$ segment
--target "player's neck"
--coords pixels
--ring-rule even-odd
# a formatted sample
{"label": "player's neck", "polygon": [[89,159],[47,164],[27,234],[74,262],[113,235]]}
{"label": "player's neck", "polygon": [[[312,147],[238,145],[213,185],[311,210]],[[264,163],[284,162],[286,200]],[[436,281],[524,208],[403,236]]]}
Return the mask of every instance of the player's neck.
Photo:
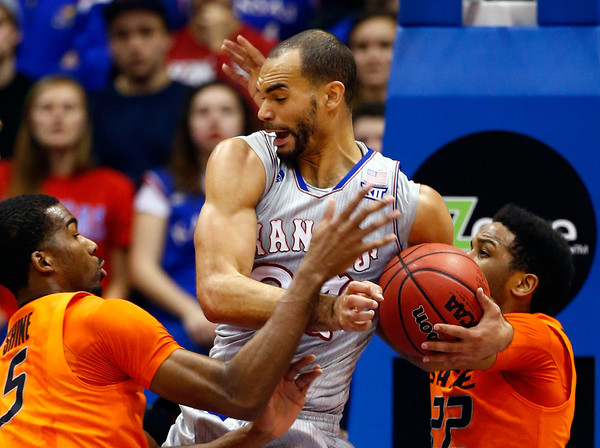
{"label": "player's neck", "polygon": [[343,133],[341,139],[339,133],[333,138],[319,139],[319,143],[312,148],[312,151],[308,151],[298,159],[298,166],[304,180],[313,186],[320,188],[329,188],[335,186],[356,164],[363,156],[362,151],[355,141],[352,133]]}
{"label": "player's neck", "polygon": [[94,293],[97,291],[89,289],[83,289],[79,286],[75,286],[67,279],[58,275],[37,274],[32,272],[33,268],[30,271],[28,284],[16,292],[15,297],[19,308],[30,302],[52,294],[76,292],[81,291]]}
{"label": "player's neck", "polygon": [[21,308],[27,304],[36,300],[42,297],[59,292],[63,292],[60,288],[52,287],[44,282],[40,282],[33,286],[30,285],[23,288],[17,292],[16,297],[17,304],[18,308]]}
{"label": "player's neck", "polygon": [[501,310],[503,314],[512,313],[531,313],[531,298],[516,298],[512,297],[499,305]]}

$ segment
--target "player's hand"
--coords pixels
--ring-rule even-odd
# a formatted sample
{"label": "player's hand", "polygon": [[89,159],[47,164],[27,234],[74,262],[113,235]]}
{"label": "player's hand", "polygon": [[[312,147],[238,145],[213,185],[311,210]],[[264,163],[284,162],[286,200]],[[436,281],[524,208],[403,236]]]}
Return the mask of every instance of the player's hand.
{"label": "player's hand", "polygon": [[[236,43],[226,38],[223,42],[222,49],[231,59],[235,65],[231,65],[226,63],[221,66],[226,75],[246,88],[253,99],[259,108],[262,104],[263,99],[257,89],[257,83],[260,70],[266,59],[262,53],[246,39],[242,36],[238,34]],[[244,73],[240,72],[240,68]]]}
{"label": "player's hand", "polygon": [[352,281],[344,291],[337,299],[334,307],[340,328],[346,331],[363,331],[370,328],[376,310],[380,302],[383,301],[382,288],[378,285],[369,281]]}
{"label": "player's hand", "polygon": [[430,341],[423,343],[421,348],[443,353],[430,355],[423,358],[425,364],[432,363],[436,364],[436,370],[463,369],[483,369],[491,367],[496,358],[496,354],[509,346],[513,336],[513,329],[509,322],[505,319],[498,305],[483,293],[483,289],[479,288],[476,294],[478,300],[484,312],[480,321],[476,326],[469,328],[446,324],[434,324],[434,330],[438,333],[459,338],[459,341]]}
{"label": "player's hand", "polygon": [[322,372],[318,365],[311,369],[299,374],[299,371],[315,360],[315,355],[309,355],[292,364],[268,402],[264,412],[257,420],[252,423],[253,429],[267,435],[270,440],[272,440],[282,437],[296,419],[304,405],[308,389],[311,384]]}
{"label": "player's hand", "polygon": [[189,338],[196,344],[206,348],[211,348],[213,344],[217,325],[211,322],[207,319],[199,306],[197,306],[193,312],[186,312],[185,316],[182,319],[183,326]]}
{"label": "player's hand", "polygon": [[367,236],[394,220],[400,215],[399,211],[393,210],[372,222],[365,224],[365,219],[393,203],[393,197],[388,196],[378,201],[366,201],[369,203],[359,208],[359,204],[364,204],[363,199],[371,189],[371,185],[365,185],[339,214],[334,215],[335,202],[331,199],[324,216],[314,229],[309,248],[305,256],[307,262],[303,262],[299,269],[314,271],[314,275],[318,277],[324,276],[324,281],[344,272],[360,255],[395,241],[397,237],[392,233],[378,239],[369,241],[365,240]]}

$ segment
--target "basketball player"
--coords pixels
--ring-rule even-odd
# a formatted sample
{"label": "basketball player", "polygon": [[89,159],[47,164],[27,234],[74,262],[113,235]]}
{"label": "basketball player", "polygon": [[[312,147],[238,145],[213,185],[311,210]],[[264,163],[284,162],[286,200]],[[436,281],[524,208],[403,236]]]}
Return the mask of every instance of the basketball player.
{"label": "basketball player", "polygon": [[[224,361],[230,360],[268,319],[295,275],[308,247],[314,226],[326,208],[329,198],[335,198],[338,205],[347,203],[366,182],[375,185],[364,201],[377,201],[386,194],[394,195],[393,207],[401,216],[380,231],[397,235],[396,245],[366,252],[343,274],[330,278],[322,289],[317,309],[296,353],[296,360],[314,351],[318,356],[324,374],[315,381],[299,418],[285,436],[267,446],[328,447],[351,447],[338,427],[355,364],[375,331],[372,321],[381,290],[375,283],[387,262],[402,249],[421,242],[453,242],[452,220],[441,196],[431,188],[409,181],[400,170],[399,162],[388,159],[353,139],[351,105],[356,87],[356,67],[351,51],[331,34],[318,30],[309,30],[278,44],[266,60],[243,37],[231,53],[234,61],[251,76],[247,83],[254,93],[265,130],[244,137],[225,140],[213,152],[206,171],[206,200],[196,228],[197,272],[198,297],[209,320],[220,323],[211,356]],[[171,430],[165,446],[202,442],[244,423],[231,419],[222,422],[183,406],[182,413]],[[497,339],[488,345],[489,354],[505,347],[510,340],[510,329],[493,335]],[[231,67],[225,67],[229,74],[243,81]]]}
{"label": "basketball player", "polygon": [[[509,205],[502,208],[493,218],[493,222],[483,227],[473,238],[469,256],[475,260],[487,277],[491,296],[514,329],[514,337],[508,348],[482,362],[470,365],[472,369],[435,371],[430,374],[432,447],[547,448],[564,448],[568,442],[574,413],[576,376],[572,347],[560,323],[551,316],[564,308],[570,299],[567,292],[574,270],[569,244],[549,223],[525,210],[513,205]],[[436,329],[461,338],[460,327],[435,326]],[[429,349],[443,349],[443,342],[429,342]]]}
{"label": "basketball player", "polygon": [[296,417],[303,404],[308,387],[321,372],[318,366],[298,375],[315,357],[305,357],[290,366],[292,355],[315,307],[319,289],[328,278],[341,272],[363,253],[372,251],[394,240],[394,235],[377,235],[369,242],[362,239],[395,219],[398,212],[379,213],[385,207],[389,209],[391,197],[356,210],[369,188],[363,188],[335,218],[333,200],[315,230],[310,249],[287,293],[275,307],[272,317],[248,344],[228,364],[182,349],[153,317],[130,302],[98,297],[103,271],[96,244],[78,233],[77,221],[56,198],[45,195],[22,195],[0,202],[0,284],[15,295],[19,309],[11,318],[0,356],[0,381],[5,394],[0,400],[0,446],[79,447],[132,447],[157,446],[153,440],[147,440],[142,428],[145,387],[170,400],[250,419],[263,418],[208,445],[212,447],[258,447],[283,434]]}

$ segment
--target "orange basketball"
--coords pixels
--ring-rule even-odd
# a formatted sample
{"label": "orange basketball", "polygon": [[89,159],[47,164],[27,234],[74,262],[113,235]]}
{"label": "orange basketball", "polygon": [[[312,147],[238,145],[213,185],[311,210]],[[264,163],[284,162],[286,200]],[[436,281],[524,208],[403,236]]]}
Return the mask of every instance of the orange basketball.
{"label": "orange basketball", "polygon": [[438,243],[424,243],[404,250],[388,263],[378,283],[383,289],[384,301],[380,304],[378,313],[381,327],[385,335],[402,351],[420,357],[429,353],[421,348],[421,344],[427,340],[440,340],[444,337],[433,330],[434,323],[445,323],[470,327],[478,323],[483,313],[475,293],[480,286],[488,296],[489,290],[486,278],[476,263],[461,250],[450,245]]}

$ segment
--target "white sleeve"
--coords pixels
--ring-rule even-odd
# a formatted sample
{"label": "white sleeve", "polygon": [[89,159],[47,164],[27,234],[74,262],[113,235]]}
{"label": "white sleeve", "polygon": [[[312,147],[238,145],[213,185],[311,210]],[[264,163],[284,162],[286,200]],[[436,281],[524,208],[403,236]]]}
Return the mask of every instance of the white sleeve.
{"label": "white sleeve", "polygon": [[258,131],[246,136],[241,136],[235,137],[244,140],[257,155],[261,161],[265,170],[265,174],[266,178],[265,187],[261,196],[261,200],[276,180],[276,176],[278,164],[278,159],[276,153],[276,148],[273,143],[276,137],[276,133],[268,133],[264,131]]}
{"label": "white sleeve", "polygon": [[163,189],[161,188],[161,184],[157,177],[150,174],[145,176],[145,180],[139,189],[134,200],[134,211],[137,212],[145,213],[167,219],[170,216],[171,210],[170,204]]}
{"label": "white sleeve", "polygon": [[186,446],[194,444],[201,444],[208,443],[215,440],[229,432],[234,431],[248,423],[243,421],[230,418],[223,420],[217,415],[204,411],[181,405],[181,413],[171,427],[165,441],[162,446],[165,447]]}

